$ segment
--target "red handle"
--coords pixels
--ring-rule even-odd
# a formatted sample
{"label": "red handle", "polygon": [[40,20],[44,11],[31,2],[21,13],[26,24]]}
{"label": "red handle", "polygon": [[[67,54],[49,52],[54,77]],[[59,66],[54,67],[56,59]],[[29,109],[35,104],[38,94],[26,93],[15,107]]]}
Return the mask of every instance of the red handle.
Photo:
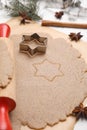
{"label": "red handle", "polygon": [[15,108],[16,104],[14,100],[7,97],[0,97],[0,130],[12,130],[11,122],[10,121],[9,116],[9,112],[13,110]]}
{"label": "red handle", "polygon": [[0,24],[0,37],[9,37],[10,33],[10,28],[8,24],[4,23]]}
{"label": "red handle", "polygon": [[6,104],[2,104],[0,107],[0,130],[12,130],[11,124],[9,118],[9,116],[8,111],[9,113],[8,109],[8,105]]}

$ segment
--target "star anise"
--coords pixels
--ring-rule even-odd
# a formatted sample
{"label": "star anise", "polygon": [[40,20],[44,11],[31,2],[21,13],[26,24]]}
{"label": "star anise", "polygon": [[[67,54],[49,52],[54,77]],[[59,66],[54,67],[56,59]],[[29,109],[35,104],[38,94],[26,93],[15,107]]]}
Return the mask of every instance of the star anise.
{"label": "star anise", "polygon": [[80,105],[76,107],[75,108],[72,112],[72,114],[74,117],[75,115],[77,120],[81,118],[82,119],[87,119],[87,107],[84,107],[82,103],[80,103]]}
{"label": "star anise", "polygon": [[59,19],[61,19],[61,18],[64,14],[64,12],[62,11],[58,12],[55,12],[55,17]]}
{"label": "star anise", "polygon": [[22,18],[22,21],[21,19],[20,24],[23,24],[30,23],[30,20],[33,20],[27,16],[26,13],[23,13],[19,12],[19,14]]}
{"label": "star anise", "polygon": [[30,20],[28,20],[25,18],[23,18],[20,22],[20,24],[23,24],[30,23]]}
{"label": "star anise", "polygon": [[82,36],[80,32],[76,33],[70,33],[69,36],[72,41],[79,41],[83,36],[83,34]]}

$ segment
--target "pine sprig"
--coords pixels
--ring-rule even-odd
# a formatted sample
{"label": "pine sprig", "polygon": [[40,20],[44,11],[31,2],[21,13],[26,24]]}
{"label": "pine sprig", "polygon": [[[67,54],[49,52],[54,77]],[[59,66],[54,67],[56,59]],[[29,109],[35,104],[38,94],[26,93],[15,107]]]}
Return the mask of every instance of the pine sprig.
{"label": "pine sprig", "polygon": [[38,17],[38,5],[37,4],[38,0],[31,0],[27,2],[27,5],[25,5],[21,2],[18,0],[13,1],[13,0],[9,3],[10,4],[5,6],[5,7],[9,12],[10,15],[14,17],[19,16],[21,15],[19,14],[26,14],[26,16],[33,20],[40,20],[41,19],[39,15]]}

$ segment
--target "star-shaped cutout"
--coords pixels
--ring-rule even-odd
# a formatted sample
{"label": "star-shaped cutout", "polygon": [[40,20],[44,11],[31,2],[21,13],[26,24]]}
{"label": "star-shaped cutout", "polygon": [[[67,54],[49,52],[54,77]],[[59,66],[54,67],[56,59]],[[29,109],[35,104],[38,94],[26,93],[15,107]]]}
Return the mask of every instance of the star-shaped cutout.
{"label": "star-shaped cutout", "polygon": [[44,54],[46,52],[47,42],[47,38],[45,37],[41,37],[36,33],[35,33],[31,35],[23,35],[23,40],[20,44],[20,52],[22,52],[26,53],[31,56],[33,56],[37,54],[37,53]]}
{"label": "star-shaped cutout", "polygon": [[49,81],[53,81],[55,78],[60,77],[64,75],[62,71],[61,70],[61,64],[57,63],[52,63],[54,62],[49,61],[46,59],[44,60],[40,63],[37,63],[33,64],[33,65],[35,69],[35,76],[38,77],[42,77]]}

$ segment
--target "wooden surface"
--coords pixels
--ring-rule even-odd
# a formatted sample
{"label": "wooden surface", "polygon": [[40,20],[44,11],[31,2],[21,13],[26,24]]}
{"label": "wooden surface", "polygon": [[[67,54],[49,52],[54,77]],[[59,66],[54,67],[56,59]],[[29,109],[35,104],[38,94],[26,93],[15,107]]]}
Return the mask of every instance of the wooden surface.
{"label": "wooden surface", "polygon": [[[77,42],[71,42],[68,36],[68,35],[65,34],[61,32],[55,31],[55,30],[48,27],[41,27],[41,25],[34,22],[30,23],[32,24],[20,25],[20,18],[14,18],[7,22],[10,26],[12,31],[11,34],[11,35],[16,34],[23,34],[32,33],[30,34],[37,32],[35,33],[41,32],[50,34],[53,38],[57,38],[61,37],[65,39],[77,49],[79,50],[82,56],[85,60],[87,63],[87,43],[80,40],[80,41],[76,43]],[[46,130],[73,130],[75,122],[76,122],[75,118],[71,117],[67,117],[67,120],[63,122],[60,122],[52,127],[48,126],[44,129]],[[24,130],[32,130],[26,126],[22,126],[21,129]],[[87,98],[84,103],[87,104]]]}

